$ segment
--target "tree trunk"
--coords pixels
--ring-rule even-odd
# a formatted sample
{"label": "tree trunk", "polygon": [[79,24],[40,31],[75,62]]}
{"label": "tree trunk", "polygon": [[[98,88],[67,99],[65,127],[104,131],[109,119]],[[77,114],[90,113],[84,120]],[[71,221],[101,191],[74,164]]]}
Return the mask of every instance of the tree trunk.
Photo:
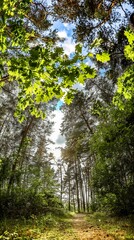
{"label": "tree trunk", "polygon": [[19,147],[16,157],[12,166],[11,173],[9,179],[7,190],[8,195],[9,194],[11,190],[12,186],[14,182],[15,172],[17,165],[19,161],[20,154],[24,144],[24,142],[31,127],[32,127],[32,122],[33,124],[34,117],[32,117],[27,125],[25,126],[23,131],[22,132],[22,136]]}
{"label": "tree trunk", "polygon": [[76,189],[77,203],[77,209],[79,214],[80,212],[80,205],[79,192],[79,188],[78,175],[78,171],[77,166],[78,168],[77,164],[76,159],[75,157],[75,177],[76,185]]}

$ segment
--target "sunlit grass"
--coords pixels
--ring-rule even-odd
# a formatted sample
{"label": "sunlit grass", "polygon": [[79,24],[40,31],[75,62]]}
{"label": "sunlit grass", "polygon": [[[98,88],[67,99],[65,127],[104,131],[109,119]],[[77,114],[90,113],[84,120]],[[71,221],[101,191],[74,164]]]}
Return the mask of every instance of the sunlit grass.
{"label": "sunlit grass", "polygon": [[96,226],[107,231],[107,232],[115,238],[115,240],[122,240],[120,239],[127,240],[133,240],[134,238],[134,215],[126,217],[117,217],[109,216],[108,214],[100,212],[95,212],[97,213],[87,215],[86,220],[87,218],[88,222],[94,226]]}
{"label": "sunlit grass", "polygon": [[[73,219],[74,214],[72,212],[71,214],[67,214],[59,216],[55,216],[52,214],[48,214],[44,216],[37,217],[33,215],[28,219],[23,218],[14,220],[5,219],[0,222],[0,239],[3,240],[61,240],[80,240],[80,236],[76,230],[73,226],[74,222],[73,223]],[[100,230],[105,233],[107,233],[111,236],[116,240],[134,240],[134,217],[130,216],[125,218],[120,218],[108,216],[107,214],[97,212],[93,214],[87,214],[85,218],[89,222],[88,234],[90,234],[90,228],[91,232],[95,230],[96,235],[100,234]],[[80,227],[82,232],[82,224]],[[83,235],[85,232],[83,230]]]}
{"label": "sunlit grass", "polygon": [[71,215],[69,214],[64,215],[66,216],[55,216],[51,214],[46,214],[48,215],[44,216],[37,217],[33,215],[28,219],[23,218],[21,219],[16,220],[4,219],[0,224],[0,239],[4,240],[8,239],[9,240],[19,240],[19,239],[23,240],[44,239],[51,239],[60,240],[65,239],[65,235],[67,240],[69,240],[69,237],[73,235],[72,225],[70,221]]}

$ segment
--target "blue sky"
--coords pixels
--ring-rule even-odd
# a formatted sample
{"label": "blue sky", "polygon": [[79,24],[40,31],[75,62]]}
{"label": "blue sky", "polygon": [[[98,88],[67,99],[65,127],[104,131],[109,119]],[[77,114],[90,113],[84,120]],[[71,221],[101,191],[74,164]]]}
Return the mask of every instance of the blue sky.
{"label": "blue sky", "polygon": [[66,31],[68,37],[71,37],[73,33],[73,31],[74,25],[70,23],[62,23],[62,22],[58,20],[58,21],[55,22],[53,26],[54,29],[58,29],[60,31]]}
{"label": "blue sky", "polygon": [[59,41],[59,45],[63,47],[64,49],[65,54],[69,55],[75,51],[75,42],[72,37],[74,25],[72,24],[66,23],[62,23],[59,21],[55,22],[57,23],[54,23],[53,29],[54,28],[58,29],[58,33],[57,31],[58,36],[62,39],[64,39],[64,41],[60,43]]}
{"label": "blue sky", "polygon": [[63,104],[63,101],[59,100],[56,106],[56,110],[60,110],[61,106],[63,106],[64,102]]}

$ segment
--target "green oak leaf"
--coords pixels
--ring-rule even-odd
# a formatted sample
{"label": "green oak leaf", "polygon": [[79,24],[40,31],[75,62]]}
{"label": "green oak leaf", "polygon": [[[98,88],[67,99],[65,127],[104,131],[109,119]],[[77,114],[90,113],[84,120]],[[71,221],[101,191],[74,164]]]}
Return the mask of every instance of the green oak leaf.
{"label": "green oak leaf", "polygon": [[96,58],[98,62],[99,61],[103,63],[110,61],[110,57],[108,53],[104,52],[101,54],[96,54]]}

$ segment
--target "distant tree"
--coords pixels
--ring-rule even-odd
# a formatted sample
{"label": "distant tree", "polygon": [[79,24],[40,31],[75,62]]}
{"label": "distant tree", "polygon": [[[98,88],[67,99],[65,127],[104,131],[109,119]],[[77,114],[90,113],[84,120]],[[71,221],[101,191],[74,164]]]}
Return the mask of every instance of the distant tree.
{"label": "distant tree", "polygon": [[94,129],[94,123],[89,111],[89,107],[92,102],[90,104],[89,102],[92,98],[89,93],[89,96],[79,91],[75,96],[72,103],[68,106],[64,106],[63,109],[64,116],[62,125],[61,126],[61,132],[65,135],[66,139],[66,147],[62,149],[62,159],[67,166],[67,170],[65,173],[65,186],[68,190],[69,196],[69,210],[72,206],[74,210],[83,211],[89,211],[89,203],[92,197],[92,191],[90,182],[91,180],[91,169],[93,165],[93,157],[90,152],[90,147],[88,143],[90,136],[92,136]]}

